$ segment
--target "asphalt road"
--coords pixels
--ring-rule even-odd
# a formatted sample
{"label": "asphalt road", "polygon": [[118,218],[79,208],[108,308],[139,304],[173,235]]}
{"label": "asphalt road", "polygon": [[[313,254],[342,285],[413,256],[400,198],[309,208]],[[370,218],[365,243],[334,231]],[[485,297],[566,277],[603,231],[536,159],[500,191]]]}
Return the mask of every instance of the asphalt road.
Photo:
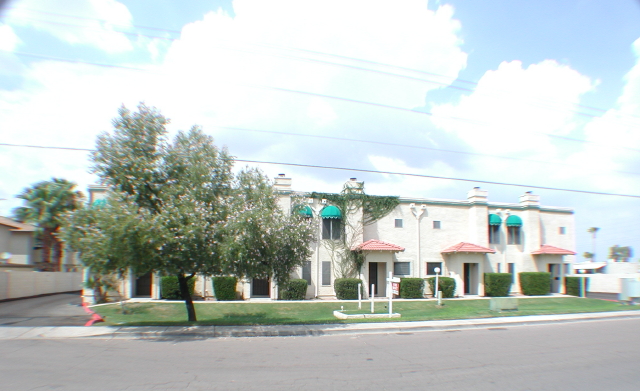
{"label": "asphalt road", "polygon": [[0,340],[0,377],[3,389],[12,390],[47,389],[74,390],[280,390],[289,389],[312,390],[402,390],[406,389],[475,390],[638,390],[640,386],[640,319],[619,319],[615,320],[505,327],[472,330],[319,337],[226,338],[194,341],[60,339]]}
{"label": "asphalt road", "polygon": [[47,296],[9,301],[4,302],[0,302],[0,326],[82,326],[91,318],[81,306],[81,297],[79,293],[66,293]]}

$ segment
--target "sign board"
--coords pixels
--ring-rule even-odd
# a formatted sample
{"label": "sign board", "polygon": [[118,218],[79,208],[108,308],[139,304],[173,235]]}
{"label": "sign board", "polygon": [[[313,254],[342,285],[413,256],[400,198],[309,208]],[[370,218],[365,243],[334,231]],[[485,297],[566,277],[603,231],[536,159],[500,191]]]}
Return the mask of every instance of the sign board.
{"label": "sign board", "polygon": [[392,282],[392,293],[396,295],[399,295],[400,293],[400,283],[398,282]]}

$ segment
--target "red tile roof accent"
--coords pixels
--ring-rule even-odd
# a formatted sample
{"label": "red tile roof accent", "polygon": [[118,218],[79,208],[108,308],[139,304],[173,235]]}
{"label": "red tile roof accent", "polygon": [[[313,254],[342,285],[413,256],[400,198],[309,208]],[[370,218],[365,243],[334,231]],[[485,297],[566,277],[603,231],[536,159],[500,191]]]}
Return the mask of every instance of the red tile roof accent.
{"label": "red tile roof accent", "polygon": [[353,247],[353,250],[368,251],[404,251],[405,248],[394,244],[375,239],[372,239],[360,244]]}
{"label": "red tile roof accent", "polygon": [[10,231],[25,232],[31,232],[35,231],[36,227],[30,224],[21,223],[11,219],[4,217],[0,216],[0,224],[6,226],[11,227]]}
{"label": "red tile roof accent", "polygon": [[461,242],[457,244],[447,248],[440,253],[495,253],[496,251],[492,249],[470,243],[465,242]]}
{"label": "red tile roof accent", "polygon": [[540,249],[532,252],[532,254],[537,255],[547,254],[554,255],[574,255],[577,253],[576,252],[545,244],[546,245],[542,245]]}

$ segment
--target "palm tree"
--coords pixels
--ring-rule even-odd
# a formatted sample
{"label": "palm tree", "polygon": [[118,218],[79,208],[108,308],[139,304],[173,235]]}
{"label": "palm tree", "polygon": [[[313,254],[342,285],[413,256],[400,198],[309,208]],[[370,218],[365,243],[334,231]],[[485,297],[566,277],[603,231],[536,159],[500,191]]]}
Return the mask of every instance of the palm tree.
{"label": "palm tree", "polygon": [[587,229],[587,232],[592,234],[592,261],[595,261],[596,249],[596,234],[599,229],[598,227],[591,227]]}
{"label": "palm tree", "polygon": [[37,226],[42,245],[42,259],[43,267],[49,270],[60,271],[63,248],[63,243],[57,235],[61,226],[65,213],[78,209],[82,204],[84,197],[82,193],[74,190],[76,184],[65,179],[53,178],[51,181],[43,181],[35,184],[31,187],[27,188],[16,197],[25,200],[25,206],[16,208],[13,212],[15,217],[18,221],[30,223]]}

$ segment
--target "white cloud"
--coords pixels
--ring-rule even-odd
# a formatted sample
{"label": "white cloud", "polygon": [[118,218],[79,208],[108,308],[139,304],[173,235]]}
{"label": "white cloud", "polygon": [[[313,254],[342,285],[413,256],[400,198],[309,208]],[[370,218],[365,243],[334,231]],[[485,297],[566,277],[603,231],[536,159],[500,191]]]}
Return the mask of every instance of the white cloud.
{"label": "white cloud", "polygon": [[[130,28],[132,23],[132,15],[124,4],[114,0],[20,0],[13,3],[14,9],[8,12],[10,20],[17,25],[29,26],[48,33],[69,44],[94,46],[111,53],[125,52],[134,48],[126,35],[118,32]],[[29,10],[34,10],[52,13],[44,16],[38,13],[33,13]],[[55,15],[53,13],[61,13],[68,14],[68,17]]]}
{"label": "white cloud", "polygon": [[[172,120],[171,130],[184,129],[199,123],[218,140],[229,145],[231,153],[243,158],[331,165],[371,166],[369,146],[318,140],[222,130],[213,126],[220,125],[347,137],[350,132],[370,134],[372,139],[384,137],[390,131],[421,122],[419,115],[394,111],[345,101],[279,91],[259,86],[293,89],[408,108],[423,105],[426,92],[438,85],[313,61],[309,58],[414,75],[418,73],[327,55],[334,54],[445,75],[451,81],[466,64],[466,54],[460,50],[459,23],[452,19],[452,8],[445,6],[430,12],[423,1],[407,1],[390,8],[388,2],[363,1],[310,3],[306,2],[267,2],[243,0],[234,2],[235,19],[220,11],[205,15],[202,20],[185,26],[180,39],[172,43],[167,53],[149,73],[52,62],[33,62],[22,76],[28,81],[17,91],[0,91],[0,126],[3,130],[3,141],[11,143],[83,147],[92,147],[97,133],[111,128],[110,122],[122,102],[132,108],[140,101],[156,106]],[[34,182],[56,176],[84,182],[90,180],[88,175],[78,175],[89,166],[84,154],[60,152],[54,155],[35,150],[5,149],[11,158],[0,162],[0,171],[15,173],[0,180],[0,191],[12,195]],[[130,23],[131,15],[112,1],[104,3],[112,7],[109,13],[93,2],[73,13],[108,18],[113,25]],[[318,171],[307,179],[295,177],[300,186],[330,185],[339,191],[344,178],[334,172]],[[24,8],[51,9],[46,4],[25,0]],[[65,161],[66,165],[48,164],[44,158]],[[266,165],[270,176],[284,169]],[[87,39],[81,43],[103,45],[100,41]],[[315,54],[290,48],[300,48],[326,54]],[[74,38],[55,32],[71,42]],[[292,175],[300,171],[286,168]],[[404,133],[417,132],[408,127]]]}
{"label": "white cloud", "polygon": [[20,39],[9,25],[4,24],[0,24],[0,50],[9,51],[13,51],[18,45],[22,43]]}

